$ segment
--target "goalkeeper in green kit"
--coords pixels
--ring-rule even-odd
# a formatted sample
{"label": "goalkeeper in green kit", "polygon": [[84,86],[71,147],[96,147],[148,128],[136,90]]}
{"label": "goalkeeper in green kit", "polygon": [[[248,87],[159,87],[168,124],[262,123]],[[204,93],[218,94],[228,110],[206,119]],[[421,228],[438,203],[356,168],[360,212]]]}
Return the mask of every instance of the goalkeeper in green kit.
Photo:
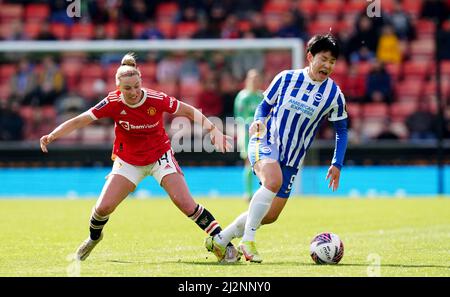
{"label": "goalkeeper in green kit", "polygon": [[253,182],[253,174],[247,154],[247,147],[249,139],[249,125],[254,121],[254,114],[257,107],[263,99],[264,97],[260,88],[262,83],[260,73],[255,69],[250,69],[247,73],[245,84],[245,88],[240,91],[237,95],[234,102],[234,116],[239,121],[237,142],[241,157],[244,161],[244,182],[245,192],[244,196],[249,202],[253,194],[252,186]]}

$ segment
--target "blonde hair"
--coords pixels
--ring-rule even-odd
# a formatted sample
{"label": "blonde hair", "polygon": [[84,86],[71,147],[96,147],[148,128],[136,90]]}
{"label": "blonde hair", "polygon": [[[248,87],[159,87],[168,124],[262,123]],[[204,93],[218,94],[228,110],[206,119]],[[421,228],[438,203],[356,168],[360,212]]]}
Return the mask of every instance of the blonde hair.
{"label": "blonde hair", "polygon": [[141,78],[141,74],[139,70],[137,69],[136,56],[133,52],[129,52],[122,58],[121,65],[117,70],[115,77],[116,79],[116,86],[119,86],[121,77],[130,77],[136,75],[140,78]]}

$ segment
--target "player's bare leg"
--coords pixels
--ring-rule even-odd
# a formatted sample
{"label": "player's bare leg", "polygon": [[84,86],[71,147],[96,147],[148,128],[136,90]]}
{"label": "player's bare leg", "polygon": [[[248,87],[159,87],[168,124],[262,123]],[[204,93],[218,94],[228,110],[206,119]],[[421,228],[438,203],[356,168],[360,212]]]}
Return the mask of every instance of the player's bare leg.
{"label": "player's bare leg", "polygon": [[260,263],[262,259],[256,249],[255,239],[256,231],[264,218],[270,209],[273,201],[282,184],[282,174],[280,166],[277,161],[270,159],[263,159],[254,164],[254,169],[256,174],[259,178],[262,185],[255,193],[250,203],[243,237],[239,245],[240,250],[248,261]]}
{"label": "player's bare leg", "polygon": [[[212,237],[220,232],[221,228],[219,224],[208,210],[201,205],[195,202],[190,193],[184,178],[180,173],[172,173],[162,178],[161,185],[166,191],[175,205],[186,215],[194,221],[198,226]],[[215,254],[219,261],[224,262],[236,262],[239,257],[237,250],[231,245],[222,247],[212,244],[208,250]]]}
{"label": "player's bare leg", "polygon": [[104,186],[101,194],[94,208],[93,208],[90,220],[90,235],[79,247],[76,252],[76,259],[83,261],[87,258],[96,245],[103,239],[103,235],[102,231],[109,218],[109,216],[122,201],[127,197],[129,193],[133,191],[135,187],[133,183],[123,176],[114,174],[109,176]]}

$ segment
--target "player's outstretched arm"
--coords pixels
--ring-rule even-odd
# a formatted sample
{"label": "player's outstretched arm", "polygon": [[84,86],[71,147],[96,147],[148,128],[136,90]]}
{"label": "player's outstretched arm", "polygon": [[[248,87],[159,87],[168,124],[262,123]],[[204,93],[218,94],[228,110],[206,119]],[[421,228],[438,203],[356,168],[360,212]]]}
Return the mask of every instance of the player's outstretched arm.
{"label": "player's outstretched arm", "polygon": [[52,142],[58,138],[64,136],[77,129],[81,128],[90,124],[94,119],[90,116],[88,112],[85,112],[73,118],[66,121],[60,125],[47,135],[42,136],[40,139],[40,146],[42,151],[46,153],[48,152],[47,146]]}
{"label": "player's outstretched arm", "polygon": [[203,128],[207,130],[210,134],[211,141],[214,146],[221,152],[226,152],[232,150],[231,137],[222,133],[209,119],[197,109],[190,105],[180,101],[179,103],[180,105],[175,115],[188,117],[191,120],[202,125]]}

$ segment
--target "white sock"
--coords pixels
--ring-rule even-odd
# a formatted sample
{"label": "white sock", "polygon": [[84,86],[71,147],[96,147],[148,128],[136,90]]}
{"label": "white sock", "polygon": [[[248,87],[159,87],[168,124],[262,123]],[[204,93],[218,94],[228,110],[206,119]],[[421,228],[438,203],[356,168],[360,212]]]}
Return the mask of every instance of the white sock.
{"label": "white sock", "polygon": [[225,246],[233,239],[235,238],[239,238],[243,236],[245,225],[247,218],[248,212],[245,212],[240,215],[229,225],[218,234],[215,236],[214,240],[220,244],[220,245]]}
{"label": "white sock", "polygon": [[246,221],[244,234],[242,240],[243,241],[255,241],[255,234],[257,229],[260,225],[262,220],[269,210],[274,197],[277,195],[263,186],[261,186],[255,193],[252,198],[249,207],[248,216]]}

